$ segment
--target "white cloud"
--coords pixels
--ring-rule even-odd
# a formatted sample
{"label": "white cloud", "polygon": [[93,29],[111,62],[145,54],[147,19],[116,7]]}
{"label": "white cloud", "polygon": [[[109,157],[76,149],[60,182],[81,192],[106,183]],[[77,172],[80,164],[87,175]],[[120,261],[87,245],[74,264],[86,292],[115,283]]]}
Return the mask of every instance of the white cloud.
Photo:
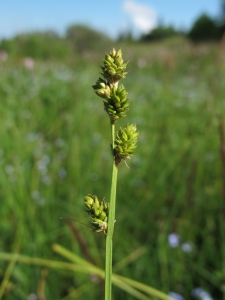
{"label": "white cloud", "polygon": [[156,26],[157,22],[157,14],[155,10],[149,5],[141,4],[141,3],[130,0],[126,0],[125,2],[124,0],[123,6],[122,8],[124,12],[128,14],[135,29],[137,29],[142,32],[147,33],[153,29]]}

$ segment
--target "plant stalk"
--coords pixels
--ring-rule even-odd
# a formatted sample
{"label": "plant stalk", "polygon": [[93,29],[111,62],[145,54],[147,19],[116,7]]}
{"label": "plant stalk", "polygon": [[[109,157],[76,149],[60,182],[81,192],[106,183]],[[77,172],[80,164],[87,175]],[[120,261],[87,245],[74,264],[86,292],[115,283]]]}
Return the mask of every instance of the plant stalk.
{"label": "plant stalk", "polygon": [[[112,179],[110,197],[110,201],[108,221],[108,227],[106,239],[106,246],[105,267],[105,300],[111,300],[112,290],[112,255],[113,239],[113,235],[115,219],[116,197],[117,177],[118,171],[118,167],[116,164],[115,157],[113,161],[112,174]],[[114,122],[111,122],[111,141],[112,149],[114,149],[115,143],[115,126]]]}

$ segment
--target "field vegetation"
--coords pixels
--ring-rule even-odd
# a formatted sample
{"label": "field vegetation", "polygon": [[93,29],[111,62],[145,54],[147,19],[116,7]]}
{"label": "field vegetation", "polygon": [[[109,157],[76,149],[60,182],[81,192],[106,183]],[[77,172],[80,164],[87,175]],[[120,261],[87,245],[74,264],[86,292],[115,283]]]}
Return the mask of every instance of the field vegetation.
{"label": "field vegetation", "polygon": [[[129,76],[124,80],[131,104],[129,114],[129,123],[136,123],[139,133],[138,149],[129,164],[129,170],[125,164],[120,166],[114,240],[114,269],[115,273],[137,280],[166,293],[173,292],[181,294],[186,300],[193,299],[190,292],[200,286],[215,299],[225,299],[225,127],[225,48],[221,43],[203,43],[195,45],[183,37],[176,37],[149,44],[103,41],[100,49],[74,51],[65,40],[66,55],[34,59],[31,65],[26,58],[13,53],[0,61],[0,97],[1,101],[0,118],[0,193],[1,204],[0,215],[0,250],[5,253],[18,253],[31,257],[65,261],[52,250],[52,244],[57,243],[83,258],[93,262],[102,269],[104,265],[104,236],[90,231],[83,200],[87,192],[108,198],[110,187],[111,157],[108,132],[109,120],[102,108],[102,101],[94,93],[92,87],[99,73],[99,68],[104,51],[110,51],[112,47],[123,49],[123,58],[129,61],[128,68]],[[2,299],[16,300],[23,299],[45,299],[40,296],[43,292],[47,299],[103,299],[102,281],[95,276],[16,262],[10,270],[10,262],[3,259],[0,252],[0,271]],[[115,286],[113,293],[115,299],[136,299]],[[126,123],[120,119],[121,126]]]}

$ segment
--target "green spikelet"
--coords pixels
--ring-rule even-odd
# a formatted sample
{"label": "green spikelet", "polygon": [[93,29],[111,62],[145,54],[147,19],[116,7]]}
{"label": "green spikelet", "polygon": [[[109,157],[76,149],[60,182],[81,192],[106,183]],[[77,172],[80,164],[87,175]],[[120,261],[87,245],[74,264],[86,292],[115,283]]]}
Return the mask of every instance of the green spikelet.
{"label": "green spikelet", "polygon": [[129,105],[127,95],[127,93],[122,84],[118,88],[115,86],[114,85],[111,89],[110,97],[105,101],[104,102],[104,106],[105,110],[108,114],[109,115],[112,122],[113,122],[118,119],[126,116],[126,113],[129,109]]}
{"label": "green spikelet", "polygon": [[117,134],[115,140],[115,150],[114,148],[117,164],[123,159],[125,160],[130,158],[130,157],[134,152],[136,148],[138,137],[138,133],[136,130],[136,125],[134,124],[129,124],[124,128],[120,128],[120,129]]}
{"label": "green spikelet", "polygon": [[122,58],[122,51],[120,50],[117,51],[113,48],[111,52],[110,53],[105,55],[105,59],[102,61],[104,62],[104,66],[100,67],[102,68],[102,73],[101,73],[106,80],[111,84],[118,82],[118,81],[126,76],[127,72],[125,72],[127,64],[126,62],[125,64]]}
{"label": "green spikelet", "polygon": [[110,53],[105,55],[104,64],[102,68],[101,66],[103,72],[101,73],[104,77],[104,79],[100,78],[97,80],[96,84],[92,86],[96,94],[100,97],[104,99],[104,109],[108,114],[112,123],[113,123],[118,119],[126,116],[126,112],[128,111],[129,107],[128,99],[127,97],[127,93],[123,85],[118,86],[118,81],[123,78],[124,78],[127,73],[125,70],[127,64],[123,62],[121,49],[117,52],[114,48]]}
{"label": "green spikelet", "polygon": [[90,216],[91,220],[92,230],[96,232],[104,232],[106,235],[107,231],[108,223],[107,224],[109,209],[109,204],[104,201],[104,199],[100,202],[97,197],[96,195],[90,195],[90,194],[84,197],[85,206],[88,208],[87,211]]}
{"label": "green spikelet", "polygon": [[105,99],[109,99],[110,97],[111,92],[110,87],[104,79],[100,78],[99,78],[96,83],[96,84],[92,86],[96,94],[100,97]]}

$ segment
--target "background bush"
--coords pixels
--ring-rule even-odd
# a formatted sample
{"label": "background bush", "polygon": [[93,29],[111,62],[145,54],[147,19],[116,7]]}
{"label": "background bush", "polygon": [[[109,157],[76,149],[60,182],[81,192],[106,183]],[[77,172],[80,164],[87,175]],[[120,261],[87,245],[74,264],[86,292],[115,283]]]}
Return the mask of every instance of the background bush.
{"label": "background bush", "polygon": [[74,50],[79,52],[82,51],[98,50],[101,51],[105,49],[105,45],[110,43],[110,38],[106,35],[87,26],[83,25],[78,25],[74,24],[76,25],[72,25],[67,29],[66,33],[66,37],[70,42],[72,45]]}
{"label": "background bush", "polygon": [[16,57],[31,57],[37,59],[49,59],[53,58],[58,59],[64,59],[69,56],[71,56],[72,48],[69,42],[64,39],[59,37],[55,32],[51,31],[47,31],[45,32],[37,32],[22,34],[18,35],[13,38],[9,40],[2,40],[0,44],[0,49],[4,50]]}
{"label": "background bush", "polygon": [[197,42],[201,41],[218,40],[222,37],[220,27],[215,22],[212,18],[205,14],[203,14],[196,20],[188,34],[188,37],[194,41]]}
{"label": "background bush", "polygon": [[147,34],[142,36],[141,39],[143,41],[153,41],[162,40],[166,38],[172,37],[180,35],[184,35],[178,31],[173,28],[173,26],[159,26],[151,31],[151,32]]}

